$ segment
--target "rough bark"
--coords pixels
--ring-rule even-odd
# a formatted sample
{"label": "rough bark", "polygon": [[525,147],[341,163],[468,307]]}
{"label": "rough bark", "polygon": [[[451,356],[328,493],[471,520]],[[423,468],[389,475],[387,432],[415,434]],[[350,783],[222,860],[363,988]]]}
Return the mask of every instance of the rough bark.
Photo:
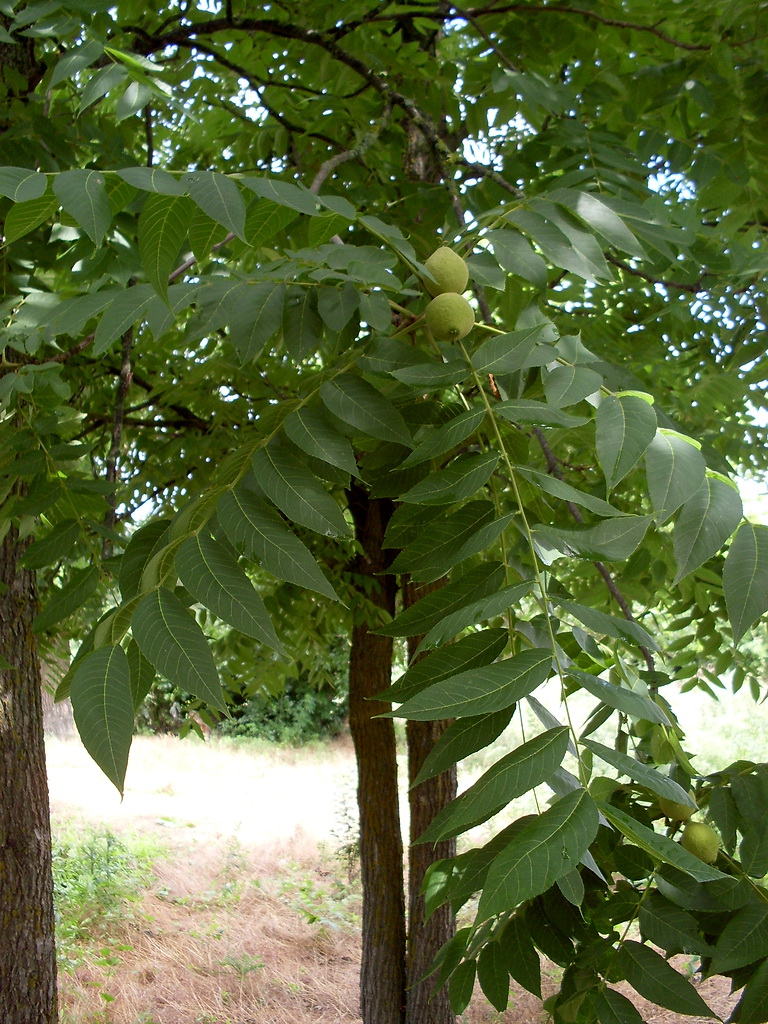
{"label": "rough bark", "polygon": [[403,1020],[405,979],[405,911],[403,869],[403,846],[400,828],[395,731],[392,720],[374,717],[390,710],[390,704],[370,699],[390,685],[393,640],[372,634],[366,605],[370,604],[394,614],[396,585],[394,577],[386,573],[387,559],[382,549],[383,533],[392,510],[390,501],[370,498],[361,486],[354,485],[348,495],[358,541],[363,551],[353,566],[362,599],[355,611],[349,667],[350,726],[357,759],[361,873],[363,896],[361,986],[361,1013],[364,1024],[399,1024]]}
{"label": "rough bark", "polygon": [[0,669],[0,1019],[5,1024],[56,1024],[57,1006],[49,808],[43,736],[40,666],[32,622],[37,607],[36,574],[17,566],[24,547],[12,529],[0,544],[0,654],[11,667]]}
{"label": "rough bark", "polygon": [[[438,860],[456,855],[456,840],[447,840],[437,844],[420,844],[416,841],[439,811],[455,798],[457,791],[457,775],[455,764],[450,770],[430,779],[409,790],[410,826],[408,868],[408,913],[406,1024],[455,1024],[446,986],[435,992],[433,978],[420,981],[431,965],[438,951],[455,934],[455,919],[449,904],[441,906],[424,925],[424,899],[421,893],[422,882],[429,866]],[[449,721],[407,721],[408,768],[409,786],[415,780],[427,756],[448,725]],[[442,585],[442,580],[422,588],[409,582],[402,588],[405,607]],[[414,659],[421,637],[409,637],[409,656]]]}

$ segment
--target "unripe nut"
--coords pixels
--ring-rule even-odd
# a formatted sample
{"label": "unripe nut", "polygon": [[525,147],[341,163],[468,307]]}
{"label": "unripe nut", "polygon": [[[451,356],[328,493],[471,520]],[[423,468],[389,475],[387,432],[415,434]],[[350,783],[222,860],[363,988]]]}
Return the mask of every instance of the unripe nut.
{"label": "unripe nut", "polygon": [[658,802],[661,810],[668,819],[679,821],[688,821],[696,811],[696,807],[663,798],[659,798]]}
{"label": "unripe nut", "polygon": [[430,302],[425,311],[425,320],[427,326],[437,340],[453,341],[461,339],[471,331],[475,323],[474,312],[469,303],[459,294],[452,292],[446,292],[437,296]]}
{"label": "unripe nut", "polygon": [[461,293],[466,289],[469,275],[466,263],[460,256],[447,246],[443,246],[438,249],[425,261],[424,265],[434,278],[435,282],[425,279],[424,283],[429,293],[434,296],[450,292]]}
{"label": "unripe nut", "polygon": [[681,840],[682,847],[704,862],[710,864],[716,862],[720,844],[718,834],[707,823],[689,821],[685,827]]}

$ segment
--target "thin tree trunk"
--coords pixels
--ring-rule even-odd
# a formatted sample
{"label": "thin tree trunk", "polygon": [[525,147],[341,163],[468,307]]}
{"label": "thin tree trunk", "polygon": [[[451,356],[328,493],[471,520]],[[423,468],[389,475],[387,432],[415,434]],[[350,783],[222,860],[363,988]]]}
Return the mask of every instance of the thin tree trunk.
{"label": "thin tree trunk", "polygon": [[[409,904],[407,958],[406,1024],[455,1024],[446,986],[435,992],[432,978],[420,981],[431,965],[438,951],[455,934],[455,920],[450,905],[444,905],[434,912],[424,925],[424,899],[421,893],[422,882],[429,866],[438,860],[456,855],[456,840],[447,840],[437,844],[420,844],[416,841],[439,811],[455,798],[457,791],[457,775],[455,766],[409,790],[410,832],[408,883],[408,898]],[[444,721],[407,721],[407,736],[409,786],[415,780],[426,758],[450,722]],[[441,580],[431,585],[421,588],[409,582],[403,586],[404,607],[408,606],[443,584]],[[417,636],[409,638],[408,645],[410,658],[418,657],[415,653],[422,638]]]}
{"label": "thin tree trunk", "polygon": [[57,1005],[49,807],[43,736],[40,663],[31,624],[38,605],[35,572],[19,568],[18,562],[25,546],[11,529],[0,545],[0,654],[11,668],[0,668],[0,1020],[5,1024],[56,1024]]}
{"label": "thin tree trunk", "polygon": [[361,988],[361,1013],[364,1024],[399,1024],[403,1020],[405,979],[405,914],[402,835],[400,829],[395,731],[393,720],[374,717],[390,710],[390,704],[370,699],[391,685],[392,639],[371,634],[366,602],[394,614],[396,585],[394,577],[386,573],[387,562],[381,546],[392,507],[388,500],[370,499],[365,490],[354,483],[348,495],[358,541],[363,551],[352,568],[359,579],[358,586],[362,599],[355,611],[349,667],[350,725],[357,759],[361,873],[363,894]]}

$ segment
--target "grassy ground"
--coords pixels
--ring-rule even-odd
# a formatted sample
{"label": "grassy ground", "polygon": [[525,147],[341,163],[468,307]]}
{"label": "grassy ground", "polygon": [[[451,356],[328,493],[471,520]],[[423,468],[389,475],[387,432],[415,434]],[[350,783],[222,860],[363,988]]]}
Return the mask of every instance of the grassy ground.
{"label": "grassy ground", "polygon": [[[140,737],[133,752],[125,801],[103,780],[76,740],[49,742],[49,767],[54,812],[62,1024],[326,1024],[357,1021],[360,893],[354,860],[354,760],[348,740],[301,750],[276,749],[263,744]],[[689,729],[687,749],[700,752],[696,763],[702,774],[739,757],[768,760],[768,706],[757,706],[744,694],[717,705],[707,697],[687,695],[674,704]],[[526,1024],[546,1018],[537,999],[517,991],[504,1015],[491,1010],[478,993],[463,1020],[469,1024]],[[464,772],[465,786],[521,735],[516,721],[495,748],[471,759]],[[639,1007],[648,1024],[670,1024],[676,1017],[651,1007]],[[725,1015],[727,999],[724,987],[714,983],[708,995]],[[570,709],[577,719],[588,716],[591,702]],[[557,984],[556,968],[548,976],[550,990]],[[560,715],[554,695],[549,709]]]}

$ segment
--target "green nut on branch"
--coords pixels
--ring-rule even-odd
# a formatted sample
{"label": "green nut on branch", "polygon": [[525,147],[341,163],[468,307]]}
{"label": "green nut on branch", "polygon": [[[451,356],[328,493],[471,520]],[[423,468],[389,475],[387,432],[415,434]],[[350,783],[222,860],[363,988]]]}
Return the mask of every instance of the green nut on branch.
{"label": "green nut on branch", "polygon": [[454,292],[446,292],[437,296],[430,302],[425,311],[425,317],[426,325],[436,339],[446,341],[456,341],[467,335],[472,329],[475,323],[474,312],[469,303],[460,295]]}
{"label": "green nut on branch", "polygon": [[[659,798],[658,802],[661,810],[666,817],[671,820],[682,821],[688,821],[696,811],[696,807],[663,798]],[[690,797],[694,798],[692,792]]]}
{"label": "green nut on branch", "polygon": [[715,862],[717,858],[720,844],[718,835],[707,823],[689,821],[685,826],[681,840],[681,845],[689,852],[705,863],[711,864]]}
{"label": "green nut on branch", "polygon": [[467,265],[463,259],[451,249],[446,246],[438,248],[423,264],[435,280],[424,279],[424,283],[429,293],[433,296],[451,292],[460,293],[466,289],[469,276]]}

